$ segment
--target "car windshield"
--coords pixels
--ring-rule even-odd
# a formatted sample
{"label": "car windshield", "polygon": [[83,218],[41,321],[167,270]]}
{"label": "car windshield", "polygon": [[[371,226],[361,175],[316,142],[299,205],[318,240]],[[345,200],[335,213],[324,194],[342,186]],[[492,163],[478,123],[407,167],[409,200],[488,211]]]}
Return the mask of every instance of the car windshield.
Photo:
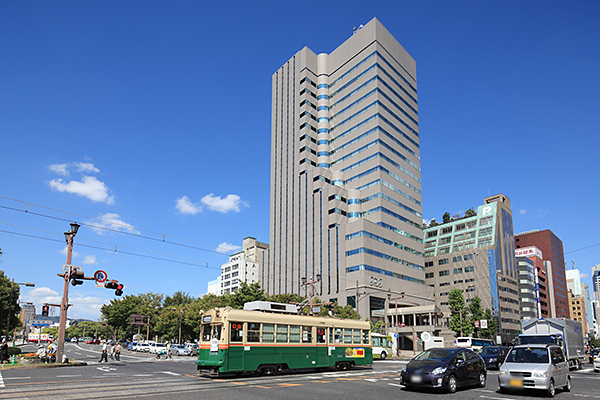
{"label": "car windshield", "polygon": [[545,348],[516,348],[512,349],[506,359],[506,362],[511,363],[549,363],[548,350]]}
{"label": "car windshield", "polygon": [[500,351],[501,350],[497,347],[492,347],[487,346],[483,347],[478,350],[478,354],[485,355],[498,355]]}
{"label": "car windshield", "polygon": [[432,350],[428,350],[423,352],[415,357],[415,360],[421,361],[428,360],[440,360],[449,361],[453,357],[455,352],[451,350],[439,349],[434,349]]}

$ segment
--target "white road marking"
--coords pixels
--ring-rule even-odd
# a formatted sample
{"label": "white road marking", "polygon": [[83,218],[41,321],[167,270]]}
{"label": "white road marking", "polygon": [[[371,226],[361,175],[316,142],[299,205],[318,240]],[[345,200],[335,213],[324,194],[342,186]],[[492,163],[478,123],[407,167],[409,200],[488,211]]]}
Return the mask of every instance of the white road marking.
{"label": "white road marking", "polygon": [[377,380],[379,379],[371,378],[363,378],[364,381],[375,382],[379,381]]}
{"label": "white road marking", "polygon": [[31,377],[10,377],[4,378],[5,380],[16,379],[30,379]]}
{"label": "white road marking", "polygon": [[77,375],[56,375],[57,378],[75,377],[78,377],[82,375],[78,374],[75,374]]}
{"label": "white road marking", "polygon": [[5,386],[1,372],[0,373],[0,388],[4,388]]}
{"label": "white road marking", "polygon": [[165,374],[167,374],[175,376],[180,376],[180,374],[169,371],[159,371]]}
{"label": "white road marking", "polygon": [[152,376],[151,374],[135,374],[131,376],[141,377],[145,377]]}
{"label": "white road marking", "polygon": [[399,387],[403,388],[405,386],[398,384],[392,383],[388,383],[388,385],[392,386]]}
{"label": "white road marking", "polygon": [[505,398],[499,397],[483,396],[478,396],[481,398],[496,400],[505,400]]}

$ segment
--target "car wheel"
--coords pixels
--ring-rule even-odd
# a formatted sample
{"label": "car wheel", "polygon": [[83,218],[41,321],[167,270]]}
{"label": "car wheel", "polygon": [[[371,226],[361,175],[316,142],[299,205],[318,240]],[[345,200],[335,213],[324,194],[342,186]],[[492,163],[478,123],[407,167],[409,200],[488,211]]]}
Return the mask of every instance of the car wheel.
{"label": "car wheel", "polygon": [[457,389],[457,383],[456,378],[454,375],[450,375],[448,379],[447,387],[447,391],[450,393],[455,393]]}
{"label": "car wheel", "polygon": [[506,388],[501,386],[500,389],[500,393],[505,394],[509,393],[509,390]]}
{"label": "car wheel", "polygon": [[566,392],[570,392],[571,390],[571,379],[569,375],[567,378],[567,382],[563,389]]}
{"label": "car wheel", "polygon": [[409,391],[413,391],[414,390],[413,386],[409,385],[404,385],[405,390]]}
{"label": "car wheel", "polygon": [[555,381],[551,380],[549,386],[549,387],[547,391],[547,396],[552,398],[553,397],[555,396],[555,387],[554,382]]}
{"label": "car wheel", "polygon": [[386,352],[382,352],[381,355],[381,360],[385,360],[387,356]]}
{"label": "car wheel", "polygon": [[479,381],[478,383],[479,387],[484,388],[486,385],[486,375],[482,370],[479,374]]}

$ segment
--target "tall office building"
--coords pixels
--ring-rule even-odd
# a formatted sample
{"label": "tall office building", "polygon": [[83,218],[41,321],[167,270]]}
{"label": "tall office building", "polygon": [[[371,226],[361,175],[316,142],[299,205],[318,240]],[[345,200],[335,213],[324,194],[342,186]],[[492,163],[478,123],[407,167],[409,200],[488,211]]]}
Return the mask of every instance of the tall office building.
{"label": "tall office building", "polygon": [[455,220],[425,229],[425,267],[427,284],[435,288],[435,298],[438,306],[444,314],[444,325],[448,327],[451,314],[449,303],[450,290],[454,288],[461,290],[467,304],[477,295],[481,300],[482,309],[490,309],[496,322],[497,332],[504,344],[509,344],[520,333],[521,308],[520,310],[519,273],[516,266],[513,232],[513,221],[509,198],[501,194],[484,198],[484,205],[478,206],[476,215]]}
{"label": "tall office building", "polygon": [[592,275],[592,283],[593,287],[594,299],[596,302],[600,303],[600,264],[597,265],[592,267],[591,266]]}
{"label": "tall office building", "polygon": [[[272,130],[270,232],[269,260],[262,272],[262,287],[270,294],[292,293],[307,294],[310,288],[302,281],[314,282],[315,293],[322,299],[355,306],[358,300],[362,318],[382,315],[389,294],[405,292],[407,300],[411,294],[422,297],[426,294],[423,264],[423,241],[417,89],[415,61],[377,19],[373,19],[329,54],[316,54],[305,46],[275,72],[272,78]],[[421,301],[414,296],[413,304]]]}
{"label": "tall office building", "polygon": [[531,246],[535,246],[541,250],[544,258],[548,280],[548,288],[549,292],[551,317],[556,318],[569,318],[570,315],[568,302],[563,245],[561,240],[549,230],[540,231],[535,230],[521,233],[515,235],[515,247],[519,248]]}

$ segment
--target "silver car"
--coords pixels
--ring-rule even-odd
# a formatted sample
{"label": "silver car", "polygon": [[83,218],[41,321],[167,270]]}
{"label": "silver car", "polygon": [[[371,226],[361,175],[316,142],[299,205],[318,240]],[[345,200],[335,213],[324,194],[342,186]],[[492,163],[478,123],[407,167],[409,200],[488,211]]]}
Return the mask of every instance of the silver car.
{"label": "silver car", "polygon": [[568,363],[563,352],[562,348],[556,345],[531,344],[515,346],[511,349],[499,371],[499,382],[500,390],[503,394],[513,389],[518,390],[529,389],[544,390],[549,397],[554,397],[556,387],[562,387],[564,391],[569,392],[571,389],[571,380]]}
{"label": "silver car", "polygon": [[178,344],[172,344],[174,345],[170,345],[170,353],[171,355],[184,356],[189,356],[190,354],[190,349],[186,348],[184,345]]}

